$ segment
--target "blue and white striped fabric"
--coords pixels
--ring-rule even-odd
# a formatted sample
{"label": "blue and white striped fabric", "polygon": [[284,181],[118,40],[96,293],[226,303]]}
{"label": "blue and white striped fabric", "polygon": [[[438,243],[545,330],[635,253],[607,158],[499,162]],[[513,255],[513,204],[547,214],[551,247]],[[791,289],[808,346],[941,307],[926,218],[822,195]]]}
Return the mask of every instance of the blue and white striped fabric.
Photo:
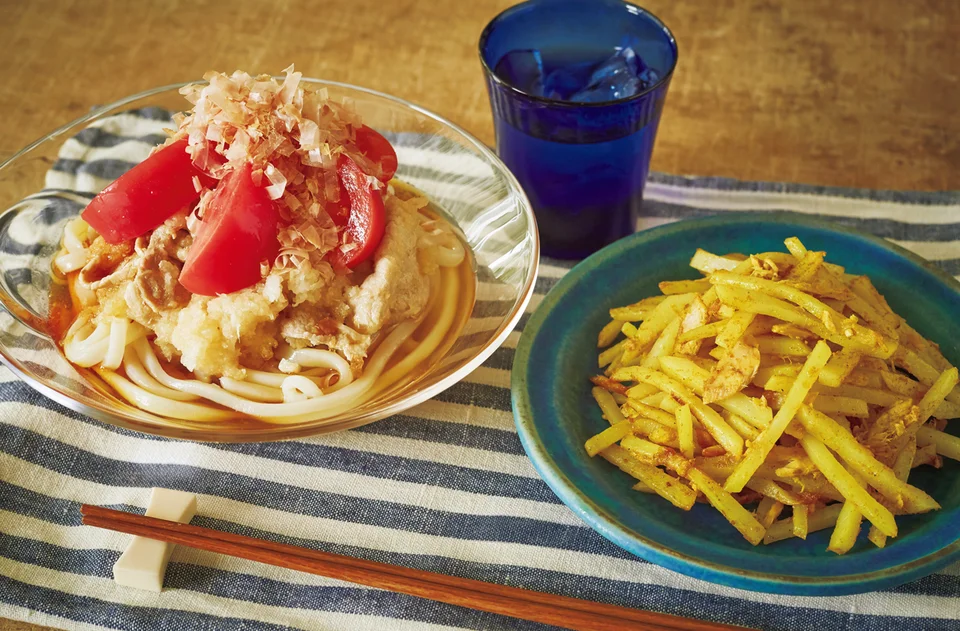
{"label": "blue and white striped fabric", "polygon": [[[519,330],[486,363],[463,382],[408,413],[351,431],[293,442],[261,444],[195,444],[135,434],[78,415],[40,396],[4,369],[0,377],[0,616],[69,629],[233,629],[428,630],[451,629],[545,629],[537,625],[184,548],[175,550],[162,594],[116,587],[110,569],[128,540],[126,536],[79,525],[78,506],[87,502],[142,512],[154,485],[193,492],[199,496],[198,524],[375,560],[561,594],[775,631],[960,629],[960,564],[909,585],[879,593],[840,597],[785,597],[728,589],[669,572],[620,550],[579,521],[537,477],[514,431],[507,386]],[[817,214],[890,238],[960,275],[960,194],[879,192],[654,175],[648,185],[644,228],[687,217],[731,210],[787,209]],[[164,122],[133,114],[70,140],[48,179],[48,187],[92,190],[127,167],[129,158],[157,140]],[[545,260],[531,311],[568,266]]]}

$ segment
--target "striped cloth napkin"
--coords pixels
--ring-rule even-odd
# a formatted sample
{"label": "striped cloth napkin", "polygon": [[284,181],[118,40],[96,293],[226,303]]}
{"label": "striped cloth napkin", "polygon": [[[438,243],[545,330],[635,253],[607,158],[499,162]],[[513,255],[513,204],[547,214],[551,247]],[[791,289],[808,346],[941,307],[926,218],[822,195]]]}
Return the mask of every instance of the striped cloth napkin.
{"label": "striped cloth napkin", "polygon": [[[79,504],[90,503],[143,512],[153,486],[191,491],[199,496],[198,524],[359,557],[526,588],[768,630],[955,630],[960,628],[960,563],[914,583],[883,592],[841,597],[788,597],[729,589],[687,577],[645,562],[611,544],[576,518],[538,477],[519,444],[510,411],[509,374],[519,330],[476,373],[434,399],[406,413],[355,430],[292,442],[257,444],[199,444],[139,435],[80,416],[41,396],[4,369],[0,369],[0,616],[68,629],[224,629],[437,630],[441,629],[532,630],[547,627],[184,548],[174,551],[163,593],[155,594],[116,586],[110,571],[129,537],[79,525]],[[786,209],[814,214],[891,239],[960,275],[960,194],[871,191],[654,175],[649,182],[642,229],[679,219],[732,210]],[[169,122],[155,111],[143,111],[104,121],[67,142],[48,179],[48,187],[91,192],[127,168],[132,155],[142,157]],[[570,266],[545,260],[530,311]]]}

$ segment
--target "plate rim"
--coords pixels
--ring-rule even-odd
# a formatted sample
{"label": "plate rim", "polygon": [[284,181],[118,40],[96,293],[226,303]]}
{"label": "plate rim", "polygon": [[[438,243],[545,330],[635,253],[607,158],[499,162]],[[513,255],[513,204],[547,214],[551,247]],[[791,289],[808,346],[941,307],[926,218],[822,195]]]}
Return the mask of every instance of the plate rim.
{"label": "plate rim", "polygon": [[706,561],[668,548],[623,526],[574,486],[539,441],[539,434],[532,421],[532,407],[526,383],[533,341],[550,312],[563,295],[593,269],[609,259],[668,234],[688,230],[695,224],[701,228],[719,224],[726,225],[745,220],[772,224],[795,225],[841,233],[865,240],[920,267],[960,296],[960,282],[918,255],[885,239],[807,214],[790,211],[724,211],[715,215],[685,219],[635,233],[603,248],[580,262],[561,278],[545,297],[524,328],[517,346],[511,378],[511,399],[514,422],[524,451],[540,476],[565,505],[599,534],[624,550],[665,568],[697,579],[737,589],[794,596],[834,596],[855,594],[893,587],[924,577],[960,559],[960,537],[942,548],[907,563],[860,574],[848,574],[830,577],[794,576],[743,569]]}

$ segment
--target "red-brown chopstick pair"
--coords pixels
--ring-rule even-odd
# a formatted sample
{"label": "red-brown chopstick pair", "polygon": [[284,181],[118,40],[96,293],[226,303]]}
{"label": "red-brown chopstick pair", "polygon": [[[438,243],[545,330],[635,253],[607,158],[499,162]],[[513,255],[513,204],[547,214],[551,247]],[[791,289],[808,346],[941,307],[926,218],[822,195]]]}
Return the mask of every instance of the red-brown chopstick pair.
{"label": "red-brown chopstick pair", "polygon": [[742,628],[543,593],[322,552],[187,524],[183,524],[90,505],[81,505],[84,524],[214,552],[460,606],[581,631],[621,631],[635,629],[658,631],[730,631]]}

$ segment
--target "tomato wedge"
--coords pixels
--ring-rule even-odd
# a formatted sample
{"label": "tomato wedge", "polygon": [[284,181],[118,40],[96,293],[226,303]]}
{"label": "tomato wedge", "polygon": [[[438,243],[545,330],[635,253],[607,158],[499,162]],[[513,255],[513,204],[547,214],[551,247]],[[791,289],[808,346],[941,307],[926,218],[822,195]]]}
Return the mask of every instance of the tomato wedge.
{"label": "tomato wedge", "polygon": [[398,169],[398,160],[396,152],[390,142],[383,136],[371,128],[365,125],[356,130],[356,144],[360,152],[372,161],[380,164],[382,174],[379,179],[385,184],[391,180]]}
{"label": "tomato wedge", "polygon": [[352,243],[357,246],[345,253],[339,249],[334,250],[330,255],[333,266],[355,267],[372,256],[383,237],[386,222],[384,205],[381,193],[372,187],[366,175],[354,160],[345,155],[341,155],[338,162],[338,169],[341,183],[345,190],[350,203],[350,210],[345,229],[347,243]]}
{"label": "tomato wedge", "polygon": [[[381,175],[378,179],[385,184],[389,182],[395,174],[398,167],[398,161],[396,153],[388,140],[370,127],[363,126],[356,130],[356,144],[361,153],[374,162],[380,163]],[[338,202],[330,205],[327,210],[335,224],[340,227],[346,226],[350,215],[350,198],[341,176],[340,187],[340,196]]]}
{"label": "tomato wedge", "polygon": [[193,176],[198,177],[205,186],[212,187],[216,182],[193,165],[187,150],[187,139],[183,139],[162,148],[129,170],[108,186],[88,204],[80,216],[99,233],[108,243],[115,244],[135,238],[159,226],[176,212],[195,203],[200,195],[194,187]]}
{"label": "tomato wedge", "polygon": [[180,283],[192,293],[209,296],[231,293],[255,284],[261,279],[261,262],[265,260],[272,262],[279,249],[278,236],[279,213],[275,202],[269,198],[265,188],[254,184],[251,177],[252,166],[248,164],[230,172],[221,180],[207,206],[179,278]]}

